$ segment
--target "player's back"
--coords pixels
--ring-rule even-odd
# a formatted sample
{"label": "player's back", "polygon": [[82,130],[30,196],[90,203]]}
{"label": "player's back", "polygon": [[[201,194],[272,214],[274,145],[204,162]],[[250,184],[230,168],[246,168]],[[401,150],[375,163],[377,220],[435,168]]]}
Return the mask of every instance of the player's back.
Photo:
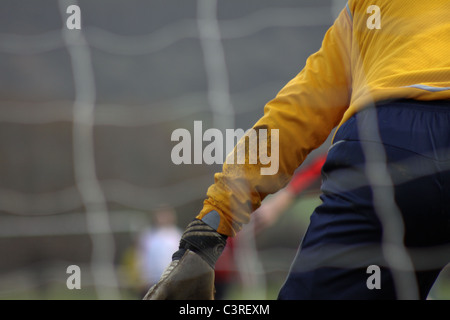
{"label": "player's back", "polygon": [[353,24],[353,41],[351,50],[352,62],[353,87],[352,104],[362,105],[366,102],[358,102],[365,94],[369,90],[375,98],[380,94],[402,97],[412,97],[425,100],[449,98],[450,92],[450,57],[448,53],[450,48],[450,1],[442,0],[420,0],[362,1],[349,1],[347,9]]}

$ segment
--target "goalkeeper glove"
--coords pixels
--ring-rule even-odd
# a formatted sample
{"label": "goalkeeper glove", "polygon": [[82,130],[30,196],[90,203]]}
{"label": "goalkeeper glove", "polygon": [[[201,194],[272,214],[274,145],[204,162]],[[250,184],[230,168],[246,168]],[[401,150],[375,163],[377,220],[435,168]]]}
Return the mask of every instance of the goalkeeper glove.
{"label": "goalkeeper glove", "polygon": [[227,237],[219,233],[201,220],[195,219],[187,227],[181,238],[179,250],[173,254],[172,261],[161,277],[158,283],[151,287],[143,300],[210,300],[214,299],[214,267],[217,260],[225,248]]}

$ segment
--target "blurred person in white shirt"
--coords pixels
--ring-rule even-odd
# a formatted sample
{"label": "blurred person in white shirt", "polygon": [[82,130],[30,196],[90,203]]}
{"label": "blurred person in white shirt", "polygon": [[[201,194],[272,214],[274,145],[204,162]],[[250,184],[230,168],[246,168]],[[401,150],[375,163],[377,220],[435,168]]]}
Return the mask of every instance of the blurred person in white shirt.
{"label": "blurred person in white shirt", "polygon": [[172,207],[165,205],[157,209],[152,216],[152,223],[149,228],[144,229],[139,238],[138,247],[138,269],[143,281],[146,283],[145,288],[148,289],[147,285],[152,285],[157,283],[165,269],[172,259],[172,253],[177,250],[182,232],[176,224],[177,219],[175,211]]}

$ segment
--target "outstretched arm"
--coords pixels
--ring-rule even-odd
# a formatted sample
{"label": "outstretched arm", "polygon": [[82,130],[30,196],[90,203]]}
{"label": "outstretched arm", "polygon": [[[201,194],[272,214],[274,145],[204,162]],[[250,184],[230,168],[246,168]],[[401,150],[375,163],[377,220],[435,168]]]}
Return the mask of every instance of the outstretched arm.
{"label": "outstretched arm", "polygon": [[[180,250],[174,254],[172,262],[158,284],[151,288],[145,299],[213,299],[214,275],[213,269],[216,261],[223,249],[227,236],[234,236],[250,218],[250,214],[258,208],[265,197],[283,188],[290,180],[294,172],[312,150],[320,146],[326,139],[333,128],[337,126],[349,104],[351,92],[351,75],[350,52],[352,40],[352,21],[344,9],[325,36],[321,49],[307,60],[305,68],[280,91],[276,97],[265,106],[264,116],[252,127],[257,134],[267,129],[267,136],[258,135],[259,145],[266,143],[266,149],[279,151],[277,171],[269,174],[261,174],[263,169],[267,167],[267,159],[257,158],[256,164],[251,164],[250,158],[256,154],[258,146],[246,146],[246,136],[240,140],[232,153],[227,157],[222,172],[215,175],[215,182],[208,190],[203,208],[194,221],[187,228],[180,243]],[[231,163],[237,150],[244,150],[245,164]],[[279,130],[277,140],[272,130]]]}
{"label": "outstretched arm", "polygon": [[[269,132],[273,129],[279,130],[279,142],[277,146],[279,153],[279,171],[273,175],[261,175],[261,168],[265,168],[259,158],[257,164],[248,164],[249,153],[257,151],[248,149],[246,164],[229,164],[228,160],[233,154],[229,155],[221,173],[215,174],[215,183],[207,190],[208,197],[197,219],[205,219],[211,211],[219,213],[220,221],[214,221],[213,226],[218,232],[231,237],[250,219],[250,214],[260,206],[262,200],[269,194],[277,192],[289,182],[294,172],[301,164],[309,153],[320,146],[339,123],[350,102],[351,90],[351,72],[350,53],[352,41],[352,23],[347,10],[343,10],[334,24],[325,35],[321,49],[307,60],[305,68],[280,91],[276,97],[265,106],[264,115],[254,126],[254,130],[265,129]],[[268,147],[277,142],[268,135]],[[244,137],[238,143],[237,148],[242,148],[245,143]]]}

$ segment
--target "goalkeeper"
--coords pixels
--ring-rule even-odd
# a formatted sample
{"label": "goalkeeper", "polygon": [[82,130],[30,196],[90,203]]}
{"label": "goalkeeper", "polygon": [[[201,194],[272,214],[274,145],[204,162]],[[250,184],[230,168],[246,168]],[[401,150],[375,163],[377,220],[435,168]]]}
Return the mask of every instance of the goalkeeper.
{"label": "goalkeeper", "polygon": [[[389,1],[350,0],[326,34],[320,50],[308,58],[304,69],[281,90],[276,97],[265,106],[263,117],[254,125],[254,129],[279,129],[279,172],[274,175],[260,175],[261,164],[224,164],[222,172],[215,174],[215,182],[209,189],[202,209],[183,234],[179,249],[159,282],[149,290],[146,299],[213,299],[214,265],[225,245],[227,237],[234,236],[249,219],[265,197],[283,188],[311,151],[319,147],[336,127],[336,133],[322,170],[322,203],[312,214],[309,227],[287,278],[279,294],[279,299],[398,299],[394,276],[379,254],[367,254],[382,244],[383,230],[376,208],[380,203],[375,201],[366,171],[366,151],[382,149],[386,167],[393,182],[395,203],[401,213],[404,227],[404,244],[408,249],[427,248],[448,244],[450,240],[450,59],[448,52],[450,45],[450,2],[441,0]],[[413,259],[420,298],[425,298],[447,260],[439,259],[426,269]],[[379,289],[370,290],[367,285],[367,267],[373,264],[382,266]],[[237,146],[246,142],[242,138]],[[268,135],[268,145],[273,142]]]}

